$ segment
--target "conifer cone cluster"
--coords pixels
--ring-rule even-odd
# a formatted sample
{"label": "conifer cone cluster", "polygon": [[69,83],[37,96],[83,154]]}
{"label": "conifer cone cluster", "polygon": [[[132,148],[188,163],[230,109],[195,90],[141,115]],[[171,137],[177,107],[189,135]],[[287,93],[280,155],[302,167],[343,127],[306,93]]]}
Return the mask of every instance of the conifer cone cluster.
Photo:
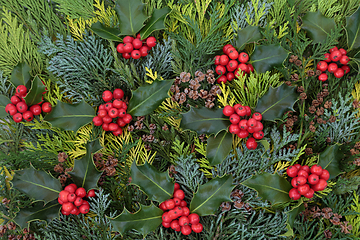
{"label": "conifer cone cluster", "polygon": [[262,117],[261,113],[255,112],[251,117],[251,108],[248,106],[243,106],[240,104],[236,104],[232,107],[229,105],[225,106],[223,110],[223,114],[229,117],[230,122],[232,123],[229,128],[229,132],[236,135],[241,138],[247,138],[251,133],[253,137],[251,137],[247,140],[246,145],[249,150],[253,150],[257,148],[257,143],[255,139],[261,140],[264,136],[263,129],[263,124],[261,123]]}
{"label": "conifer cone cluster", "polygon": [[167,200],[161,203],[159,207],[164,211],[162,218],[162,225],[166,228],[170,227],[177,232],[181,231],[182,235],[189,235],[193,231],[199,234],[203,229],[203,224],[199,223],[200,219],[197,213],[191,213],[187,205],[186,201],[183,200],[185,196],[184,192],[180,189],[180,185],[177,183],[175,183],[174,188],[173,198]]}
{"label": "conifer cone cluster", "polygon": [[228,81],[232,81],[236,76],[240,76],[240,74],[244,75],[254,71],[254,67],[250,64],[246,64],[249,60],[249,55],[244,52],[239,53],[231,44],[228,44],[223,47],[224,54],[220,56],[220,55],[215,56],[215,62],[216,68],[215,70],[218,75],[221,75],[217,80],[218,83],[224,82],[225,83]]}
{"label": "conifer cone cluster", "polygon": [[122,56],[126,59],[131,59],[129,58],[137,59],[147,56],[152,47],[156,46],[156,38],[152,36],[142,40],[139,33],[135,39],[133,37],[129,36],[124,37],[123,41],[124,42],[117,45],[117,51],[122,54]]}
{"label": "conifer cone cluster", "polygon": [[333,73],[336,78],[340,78],[344,76],[346,74],[350,72],[350,67],[347,65],[350,59],[346,56],[347,52],[345,49],[341,48],[339,49],[335,46],[329,50],[329,53],[324,54],[325,58],[325,60],[323,61],[319,61],[317,65],[317,70],[320,70],[322,73],[317,77],[321,81],[325,81],[328,79],[328,75],[326,71],[329,73]]}
{"label": "conifer cone cluster", "polygon": [[127,108],[127,104],[121,100],[124,96],[124,91],[120,89],[116,89],[112,92],[108,90],[103,92],[102,97],[106,103],[99,106],[98,115],[93,118],[93,122],[95,126],[102,126],[104,131],[111,131],[115,136],[122,135],[122,129],[124,126],[132,121],[132,116],[126,112]]}
{"label": "conifer cone cluster", "polygon": [[327,186],[327,180],[331,177],[328,171],[324,169],[319,165],[313,165],[310,169],[310,167],[306,165],[302,166],[299,163],[294,165],[287,168],[287,173],[289,177],[292,177],[291,184],[293,187],[289,192],[289,197],[293,200],[298,200],[302,196],[311,199],[316,191],[323,191]]}
{"label": "conifer cone cluster", "polygon": [[72,183],[65,187],[64,190],[59,193],[58,202],[62,205],[61,209],[61,213],[65,215],[69,215],[71,214],[75,215],[79,215],[80,213],[85,214],[89,212],[89,205],[88,201],[83,198],[95,197],[95,191],[92,189],[87,192],[84,188],[80,187],[79,189],[76,185],[77,184]]}
{"label": "conifer cone cluster", "polygon": [[5,111],[12,116],[14,121],[18,123],[22,121],[23,119],[27,121],[32,121],[34,117],[34,116],[39,115],[43,112],[48,113],[52,110],[52,105],[48,102],[41,103],[43,102],[41,102],[34,105],[30,106],[27,105],[24,98],[28,94],[28,90],[25,85],[20,85],[16,88],[16,92],[15,95],[11,97],[11,103],[7,104],[5,108]]}

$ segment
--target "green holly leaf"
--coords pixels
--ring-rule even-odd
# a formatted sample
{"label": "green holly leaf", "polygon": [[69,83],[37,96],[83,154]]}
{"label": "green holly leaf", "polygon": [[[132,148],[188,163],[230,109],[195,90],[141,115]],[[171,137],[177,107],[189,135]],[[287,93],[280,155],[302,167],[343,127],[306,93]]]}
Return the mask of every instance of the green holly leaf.
{"label": "green holly leaf", "polygon": [[117,28],[106,27],[105,25],[100,22],[97,22],[93,24],[92,25],[90,28],[92,31],[100,37],[111,41],[122,42],[122,39],[119,37],[121,34],[120,30]]}
{"label": "green holly leaf", "polygon": [[30,168],[22,170],[16,171],[14,176],[12,182],[13,187],[33,198],[37,200],[45,201],[45,204],[53,200],[58,198],[58,194],[62,189],[61,185],[59,181],[49,174],[43,171],[39,171],[35,169],[31,164]]}
{"label": "green holly leaf", "polygon": [[16,87],[20,85],[25,85],[29,90],[31,82],[31,77],[30,73],[31,69],[29,65],[27,63],[23,62],[21,62],[16,65],[12,71],[11,76],[9,81]]}
{"label": "green holly leaf", "polygon": [[151,202],[151,206],[147,206],[140,204],[140,210],[134,214],[129,212],[125,207],[124,210],[120,215],[114,218],[109,218],[110,221],[115,230],[123,235],[127,231],[134,229],[141,233],[144,237],[150,232],[156,230],[158,226],[162,223],[162,217],[163,211],[155,206]]}
{"label": "green holly leaf", "polygon": [[88,104],[84,100],[77,104],[70,104],[58,101],[56,106],[52,110],[43,120],[50,122],[53,127],[57,127],[63,130],[68,130],[76,132],[81,127],[91,122],[94,116],[95,116],[95,112],[93,108]]}
{"label": "green holly leaf", "polygon": [[282,85],[276,88],[270,87],[267,93],[261,97],[258,101],[255,111],[261,113],[264,120],[270,121],[274,121],[282,117],[285,112],[289,110],[293,110],[293,106],[295,102],[296,102],[298,98],[298,94],[296,92],[296,87],[287,86],[286,84],[282,84]]}
{"label": "green holly leaf", "polygon": [[11,103],[11,100],[7,97],[4,95],[0,95],[0,118],[4,118],[10,114],[6,113],[5,108],[7,104]]}
{"label": "green holly leaf", "polygon": [[86,155],[82,158],[79,160],[75,160],[73,171],[69,172],[70,176],[71,175],[74,182],[77,186],[81,186],[88,190],[97,187],[97,184],[98,180],[102,174],[102,172],[99,172],[94,165],[93,156],[91,156],[102,148],[98,139],[97,140],[89,142],[87,142],[86,147]]}
{"label": "green holly leaf", "polygon": [[348,51],[354,49],[359,48],[360,46],[360,8],[358,8],[356,12],[352,15],[350,17],[346,17],[346,27],[345,27],[347,35],[347,41],[349,49]]}
{"label": "green holly leaf", "polygon": [[284,62],[288,55],[288,52],[279,45],[281,44],[274,44],[270,45],[264,45],[256,46],[255,50],[251,56],[250,59],[252,60],[250,61],[256,71],[260,73],[264,73],[271,70],[275,67],[282,67]]}
{"label": "green holly leaf", "polygon": [[265,172],[258,174],[254,175],[249,179],[243,182],[242,184],[257,191],[259,196],[265,200],[267,200],[273,204],[273,205],[290,201],[291,200],[288,193],[292,187],[290,183],[283,177],[276,174],[278,173],[272,174]]}
{"label": "green holly leaf", "polygon": [[230,194],[235,186],[232,183],[233,179],[231,175],[225,175],[222,177],[217,177],[202,185],[200,185],[198,190],[195,194],[190,204],[190,213],[196,213],[201,216],[203,216],[215,214],[221,203],[227,201],[231,201]]}
{"label": "green holly leaf", "polygon": [[293,227],[295,220],[295,219],[305,208],[303,204],[303,202],[302,198],[301,198],[296,206],[292,207],[291,210],[286,212],[286,213],[288,216],[287,223],[286,221],[288,231],[280,236],[291,237],[289,236],[294,236]]}
{"label": "green holly leaf", "polygon": [[222,131],[217,135],[213,137],[208,138],[207,143],[208,141],[207,145],[206,156],[209,161],[210,165],[213,166],[221,163],[229,154],[232,148],[232,143],[233,137],[232,139],[232,134],[227,131]]}
{"label": "green holly leaf", "polygon": [[142,116],[147,115],[153,112],[165,99],[169,97],[168,92],[170,88],[174,81],[175,80],[167,81],[160,81],[156,80],[151,84],[145,84],[134,91],[131,98],[129,102],[127,111],[130,115],[135,116]]}
{"label": "green holly leaf", "polygon": [[154,11],[148,22],[145,26],[140,32],[141,39],[145,39],[150,36],[151,33],[156,30],[164,29],[166,28],[164,22],[165,19],[168,14],[170,13],[171,9],[167,7],[163,7],[165,8],[158,9],[154,9]]}
{"label": "green holly leaf", "polygon": [[140,30],[144,25],[145,20],[149,17],[144,13],[144,7],[147,5],[141,2],[141,0],[116,0],[115,10],[120,21],[120,26],[119,26],[121,34],[122,35],[131,35],[135,36]]}
{"label": "green holly leaf", "polygon": [[328,170],[330,174],[330,176],[329,180],[333,179],[334,178],[342,172],[340,169],[340,164],[341,160],[344,156],[343,152],[339,149],[339,145],[335,144],[334,145],[328,146],[319,156],[319,162],[318,164],[324,169]]}
{"label": "green holly leaf", "polygon": [[138,166],[136,165],[136,161],[133,161],[131,168],[131,177],[132,179],[131,184],[139,186],[142,191],[148,196],[150,200],[157,201],[161,203],[162,202],[172,197],[174,189],[174,185],[171,181],[170,176],[169,178],[168,172],[160,172],[155,168],[146,162],[144,165]]}
{"label": "green holly leaf", "polygon": [[197,108],[193,108],[191,107],[189,112],[182,114],[182,118],[180,126],[183,129],[189,129],[195,131],[199,134],[212,134],[212,133],[216,134],[222,130],[226,130],[230,123],[229,118],[224,116],[222,110],[218,108],[216,109],[209,109],[205,107]]}
{"label": "green holly leaf", "polygon": [[30,106],[41,102],[42,100],[43,92],[45,92],[45,87],[43,83],[41,81],[37,75],[33,80],[31,86],[31,87],[28,92],[28,93],[25,98],[24,98],[27,105]]}
{"label": "green holly leaf", "polygon": [[35,202],[33,207],[29,208],[21,208],[14,219],[14,220],[22,229],[24,228],[28,228],[30,223],[31,222],[37,220],[45,221],[49,222],[55,218],[58,217],[60,208],[61,206],[58,202],[57,200],[54,200],[44,206],[44,202],[40,201]]}
{"label": "green holly leaf", "polygon": [[255,42],[261,39],[262,37],[262,35],[260,31],[260,27],[258,26],[252,26],[250,25],[242,29],[237,32],[236,43],[236,45],[240,51],[241,50],[244,49],[246,44],[251,42]]}
{"label": "green holly leaf", "polygon": [[313,43],[319,43],[325,40],[326,40],[327,37],[335,27],[335,22],[333,18],[328,18],[321,14],[322,13],[318,10],[317,12],[309,12],[302,17],[303,25],[302,24],[302,29],[306,30],[309,36],[313,41]]}

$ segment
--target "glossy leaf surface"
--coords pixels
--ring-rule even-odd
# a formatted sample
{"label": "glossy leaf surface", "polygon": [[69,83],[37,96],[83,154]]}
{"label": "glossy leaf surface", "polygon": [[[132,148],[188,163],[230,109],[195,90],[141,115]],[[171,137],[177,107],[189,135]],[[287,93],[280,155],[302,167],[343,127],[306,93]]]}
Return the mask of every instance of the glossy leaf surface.
{"label": "glossy leaf surface", "polygon": [[9,115],[9,114],[5,112],[5,108],[7,104],[11,103],[10,99],[4,95],[0,95],[0,118],[4,118]]}
{"label": "glossy leaf surface", "polygon": [[154,11],[152,15],[149,20],[145,26],[140,32],[141,39],[145,39],[150,36],[150,34],[154,31],[158,30],[165,29],[165,26],[164,21],[167,15],[170,13],[171,9],[167,7],[163,7],[165,8],[158,9],[154,9]]}
{"label": "glossy leaf surface", "polygon": [[42,100],[43,92],[45,92],[45,87],[43,83],[41,81],[38,76],[35,76],[35,77],[32,82],[31,87],[28,92],[28,93],[25,98],[24,98],[27,105],[30,106],[41,102]]}
{"label": "glossy leaf surface", "polygon": [[250,25],[242,29],[237,32],[236,43],[236,45],[240,51],[241,50],[244,49],[246,44],[251,42],[255,42],[261,39],[262,37],[262,35],[260,31],[260,27],[258,26],[252,26]]}
{"label": "glossy leaf surface", "polygon": [[256,71],[262,73],[264,73],[271,70],[275,67],[283,67],[283,63],[287,57],[288,54],[289,53],[278,44],[272,44],[270,45],[264,45],[256,46],[254,51],[250,58],[250,62],[253,66]]}
{"label": "glossy leaf surface", "polygon": [[23,62],[19,63],[14,67],[14,68],[11,73],[11,76],[9,81],[15,86],[15,88],[20,85],[25,85],[29,90],[31,83],[31,77],[30,73],[31,69],[29,65],[27,63]]}
{"label": "glossy leaf surface", "polygon": [[209,161],[211,166],[213,166],[221,163],[229,154],[232,148],[232,134],[227,131],[223,131],[218,134],[219,135],[209,137],[207,141],[207,145],[206,156],[207,157]]}
{"label": "glossy leaf surface", "polygon": [[92,25],[90,28],[92,31],[100,37],[111,41],[122,42],[122,40],[119,36],[121,33],[119,29],[117,28],[106,27],[105,25],[100,22],[97,22],[93,24]]}
{"label": "glossy leaf surface", "polygon": [[347,35],[347,39],[349,50],[359,48],[360,46],[360,8],[358,8],[356,12],[352,15],[350,17],[346,17],[346,27],[345,27]]}
{"label": "glossy leaf surface", "polygon": [[328,170],[330,174],[330,176],[329,180],[333,179],[334,178],[342,172],[340,166],[341,159],[345,156],[344,155],[341,151],[340,152],[339,145],[335,144],[334,145],[328,146],[319,156],[319,162],[318,164],[324,169]]}
{"label": "glossy leaf surface", "polygon": [[331,30],[335,28],[335,23],[334,19],[325,17],[324,14],[323,16],[319,10],[316,12],[309,12],[305,14],[302,18],[303,23],[302,28],[302,29],[306,30],[308,35],[313,41],[313,43],[319,43],[325,41],[328,35],[330,35],[331,31]]}

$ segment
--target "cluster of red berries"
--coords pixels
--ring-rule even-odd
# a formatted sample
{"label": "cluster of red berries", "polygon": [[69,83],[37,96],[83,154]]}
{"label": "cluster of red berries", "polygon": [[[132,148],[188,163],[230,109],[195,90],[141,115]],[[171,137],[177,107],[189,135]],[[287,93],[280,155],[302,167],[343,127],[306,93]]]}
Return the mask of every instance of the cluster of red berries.
{"label": "cluster of red berries", "polygon": [[246,64],[249,59],[249,55],[244,52],[239,53],[231,44],[226,44],[223,48],[224,55],[219,55],[215,56],[215,65],[217,65],[215,70],[218,75],[221,75],[217,80],[218,83],[224,82],[231,81],[236,77],[234,76],[240,76],[240,74],[245,75],[245,73],[249,73],[254,71],[254,67],[250,64]]}
{"label": "cluster of red berries", "polygon": [[173,198],[165,201],[161,203],[159,207],[164,211],[162,218],[162,225],[166,228],[170,227],[177,232],[181,231],[182,235],[189,235],[193,231],[199,234],[203,229],[203,224],[199,223],[200,219],[198,214],[194,213],[190,214],[190,211],[187,205],[186,201],[183,200],[185,196],[184,192],[180,189],[180,185],[177,183],[175,183],[174,188]]}
{"label": "cluster of red berries", "polygon": [[50,103],[49,102],[45,102],[40,106],[41,102],[37,104],[30,106],[27,105],[24,99],[28,92],[27,88],[23,85],[19,85],[16,89],[16,91],[15,95],[11,97],[11,103],[7,104],[5,108],[5,111],[12,116],[14,121],[18,123],[22,121],[23,119],[27,121],[32,121],[34,117],[34,116],[39,115],[43,112],[47,113],[51,111],[52,107]]}
{"label": "cluster of red berries", "polygon": [[86,191],[85,189],[81,187],[79,188],[73,183],[65,187],[64,190],[59,193],[58,202],[62,205],[61,212],[62,214],[67,215],[73,214],[74,215],[79,215],[80,213],[85,214],[89,212],[89,205],[88,201],[84,200],[83,198],[95,197],[95,191],[92,189],[87,192]]}
{"label": "cluster of red berries", "polygon": [[[317,70],[319,70],[323,72],[328,71],[329,73],[333,73],[336,78],[340,78],[344,76],[344,74],[346,74],[350,72],[350,67],[347,65],[350,59],[346,56],[347,52],[345,49],[341,48],[339,50],[336,46],[332,48],[331,48],[329,53],[324,54],[325,58],[325,60],[323,61],[319,61],[317,65]],[[325,81],[329,78],[328,77],[327,73],[323,73],[319,75],[318,79],[321,81]],[[338,65],[338,63],[342,64],[342,66]]]}
{"label": "cluster of red berries", "polygon": [[138,59],[141,57],[144,57],[148,55],[148,53],[151,49],[153,47],[156,45],[156,38],[151,36],[143,40],[141,40],[140,35],[139,33],[135,39],[133,37],[129,36],[124,37],[123,41],[124,42],[117,45],[117,51],[122,54],[122,56],[126,59],[131,59],[129,58]]}
{"label": "cluster of red berries", "polygon": [[251,133],[253,137],[251,137],[247,140],[246,145],[249,150],[253,150],[257,148],[257,143],[255,139],[261,140],[264,136],[263,129],[263,124],[261,123],[262,117],[261,113],[255,112],[251,117],[251,108],[248,106],[243,106],[240,104],[235,104],[233,108],[229,105],[224,107],[223,112],[224,115],[229,117],[230,122],[232,123],[229,128],[229,132],[236,135],[241,138],[245,138],[249,136],[249,133]]}
{"label": "cluster of red berries", "polygon": [[108,90],[103,92],[102,97],[106,103],[99,106],[98,115],[93,118],[93,122],[95,126],[102,126],[104,131],[111,131],[115,136],[122,135],[122,127],[131,122],[132,120],[132,116],[126,113],[127,108],[127,104],[121,100],[124,96],[124,91],[120,89],[116,89],[112,92]]}
{"label": "cluster of red berries", "polygon": [[319,165],[313,165],[310,169],[310,167],[306,165],[302,166],[300,164],[296,164],[291,166],[287,169],[287,173],[289,177],[292,177],[291,184],[293,187],[289,192],[289,197],[293,200],[298,200],[302,195],[308,199],[312,198],[316,191],[323,191],[327,186],[327,180],[331,177],[328,171],[324,169]]}

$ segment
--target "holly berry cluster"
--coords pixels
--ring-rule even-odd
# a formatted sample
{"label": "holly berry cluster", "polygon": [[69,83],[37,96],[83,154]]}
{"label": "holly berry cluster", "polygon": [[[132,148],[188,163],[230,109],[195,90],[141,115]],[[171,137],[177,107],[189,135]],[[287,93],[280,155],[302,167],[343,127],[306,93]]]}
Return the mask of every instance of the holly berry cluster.
{"label": "holly berry cluster", "polygon": [[117,45],[117,51],[122,54],[122,56],[126,59],[131,59],[129,58],[138,59],[141,57],[144,57],[148,55],[148,53],[151,49],[153,47],[156,45],[156,38],[151,36],[147,38],[142,41],[139,33],[135,39],[133,37],[129,36],[124,37],[123,41],[124,42]]}
{"label": "holly berry cluster", "polygon": [[293,187],[289,192],[289,197],[293,200],[298,200],[302,195],[307,198],[312,198],[315,192],[324,190],[327,186],[327,180],[331,177],[328,171],[324,169],[319,165],[313,165],[310,169],[310,167],[306,165],[302,166],[300,164],[296,164],[291,166],[287,169],[287,173],[289,177],[292,177],[291,184]]}
{"label": "holly berry cluster", "polygon": [[184,192],[180,189],[180,185],[177,183],[175,183],[174,188],[173,198],[167,200],[161,203],[159,207],[165,212],[162,215],[162,225],[166,228],[170,227],[177,232],[181,231],[182,235],[189,235],[193,231],[199,234],[203,229],[203,224],[199,223],[200,219],[197,213],[191,213],[187,205],[186,201],[183,200],[185,196]]}
{"label": "holly berry cluster", "polygon": [[16,89],[16,91],[15,95],[11,97],[11,103],[7,104],[5,108],[5,111],[10,114],[15,122],[21,122],[23,119],[27,121],[32,121],[34,117],[34,116],[39,115],[43,112],[47,113],[51,111],[52,107],[50,103],[49,102],[45,102],[40,106],[41,102],[37,104],[30,106],[27,105],[24,98],[28,93],[27,87],[23,85],[19,85]]}
{"label": "holly berry cluster", "polygon": [[324,73],[320,74],[318,78],[321,81],[326,81],[328,78],[328,74],[323,72],[328,71],[329,73],[333,73],[336,78],[340,78],[344,76],[344,74],[346,74],[350,72],[350,67],[347,65],[350,59],[346,56],[347,52],[345,49],[341,48],[339,49],[335,46],[328,51],[331,53],[327,53],[323,55],[325,56],[325,61],[319,61],[317,65],[317,70],[319,70]]}
{"label": "holly berry cluster", "polygon": [[127,108],[127,104],[121,100],[124,96],[124,91],[120,89],[116,89],[112,92],[108,90],[103,92],[102,97],[106,103],[99,106],[98,115],[93,118],[93,122],[95,126],[102,126],[104,131],[111,131],[115,136],[122,135],[122,127],[131,122],[132,120],[132,116],[126,113]]}
{"label": "holly berry cluster", "polygon": [[224,115],[229,117],[230,122],[232,123],[229,128],[229,132],[236,135],[241,138],[247,138],[251,132],[252,136],[247,140],[246,145],[249,150],[253,150],[257,148],[257,143],[255,139],[259,140],[263,138],[264,134],[262,130],[263,130],[263,124],[261,123],[262,117],[261,113],[255,112],[251,117],[251,108],[248,106],[243,106],[240,104],[235,104],[233,108],[229,105],[224,107],[223,112]]}
{"label": "holly berry cluster", "polygon": [[217,80],[218,83],[224,82],[231,81],[236,77],[234,76],[240,76],[240,74],[245,75],[245,73],[249,73],[254,71],[254,67],[250,64],[246,64],[249,59],[249,55],[244,52],[239,53],[231,44],[226,44],[223,48],[224,55],[219,55],[215,56],[215,65],[217,65],[215,70],[218,75],[221,75]]}
{"label": "holly berry cluster", "polygon": [[71,214],[75,215],[79,215],[80,213],[85,214],[89,212],[89,204],[87,200],[83,199],[84,198],[95,197],[95,191],[92,189],[87,192],[84,188],[80,187],[81,188],[77,188],[76,184],[72,183],[65,187],[64,190],[59,193],[58,202],[62,205],[61,209],[61,213],[65,215],[69,215]]}

